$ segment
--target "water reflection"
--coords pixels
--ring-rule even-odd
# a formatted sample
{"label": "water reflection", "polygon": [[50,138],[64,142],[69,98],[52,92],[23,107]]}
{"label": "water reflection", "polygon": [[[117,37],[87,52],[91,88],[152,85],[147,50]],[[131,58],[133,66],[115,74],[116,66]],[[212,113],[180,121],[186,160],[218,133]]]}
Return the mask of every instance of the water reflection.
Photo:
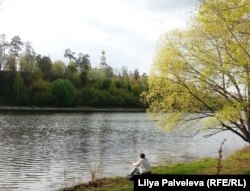
{"label": "water reflection", "polygon": [[229,133],[225,133],[206,139],[202,136],[188,137],[183,137],[186,132],[181,132],[169,134],[155,128],[154,124],[147,121],[145,113],[86,113],[82,114],[78,113],[73,114],[65,113],[42,113],[38,114],[2,113],[0,116],[0,189],[13,190],[34,190],[38,191],[49,190],[54,190],[63,186],[72,184],[80,179],[86,181],[90,179],[90,174],[86,160],[91,161],[92,165],[96,164],[100,165],[100,173],[104,176],[124,176],[130,168],[130,162],[138,157],[139,152],[145,152],[153,164],[168,163],[179,161],[187,161],[206,156],[217,157],[217,151],[223,138],[228,138],[228,141],[224,144],[223,154],[227,155],[234,150],[242,146],[243,142],[237,137]]}

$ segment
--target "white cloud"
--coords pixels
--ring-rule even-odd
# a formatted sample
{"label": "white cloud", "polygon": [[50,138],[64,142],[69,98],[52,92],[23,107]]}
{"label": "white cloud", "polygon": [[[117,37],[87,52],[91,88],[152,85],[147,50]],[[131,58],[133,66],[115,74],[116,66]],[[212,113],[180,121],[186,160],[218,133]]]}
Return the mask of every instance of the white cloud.
{"label": "white cloud", "polygon": [[138,68],[142,72],[148,72],[154,56],[155,47],[157,39],[166,31],[178,27],[184,27],[187,19],[187,14],[191,7],[195,5],[195,0],[178,0],[174,1],[170,0],[139,0],[135,1],[131,0],[36,0],[5,0],[2,4],[2,9],[0,12],[0,33],[6,33],[9,38],[15,35],[19,35],[24,41],[28,40],[32,42],[35,49],[38,53],[49,55],[54,59],[63,59],[63,53],[66,48],[70,48],[73,50],[89,53],[93,66],[99,62],[99,53],[103,46],[106,50],[107,54],[107,60],[113,67],[118,68],[125,65],[131,70]]}

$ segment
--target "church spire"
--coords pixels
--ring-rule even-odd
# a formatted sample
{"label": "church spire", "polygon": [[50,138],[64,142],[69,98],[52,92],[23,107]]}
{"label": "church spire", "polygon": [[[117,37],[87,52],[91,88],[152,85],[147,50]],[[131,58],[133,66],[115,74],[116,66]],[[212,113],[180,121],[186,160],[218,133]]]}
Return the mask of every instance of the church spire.
{"label": "church spire", "polygon": [[107,63],[106,62],[105,50],[103,49],[102,48],[100,61],[99,68],[100,69],[107,69],[108,67]]}
{"label": "church spire", "polygon": [[102,53],[101,60],[101,64],[104,64],[105,66],[106,62],[105,50],[104,49],[100,52]]}

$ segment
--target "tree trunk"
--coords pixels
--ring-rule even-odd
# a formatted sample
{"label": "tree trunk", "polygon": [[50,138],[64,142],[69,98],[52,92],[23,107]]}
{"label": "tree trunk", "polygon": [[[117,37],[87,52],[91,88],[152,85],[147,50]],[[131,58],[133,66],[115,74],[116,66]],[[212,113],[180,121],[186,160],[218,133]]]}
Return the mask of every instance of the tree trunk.
{"label": "tree trunk", "polygon": [[248,141],[249,144],[250,142],[250,66],[248,66],[246,67],[247,81],[247,102],[246,117],[246,121],[247,119],[246,124],[247,122],[246,127],[247,125],[246,133],[246,137]]}

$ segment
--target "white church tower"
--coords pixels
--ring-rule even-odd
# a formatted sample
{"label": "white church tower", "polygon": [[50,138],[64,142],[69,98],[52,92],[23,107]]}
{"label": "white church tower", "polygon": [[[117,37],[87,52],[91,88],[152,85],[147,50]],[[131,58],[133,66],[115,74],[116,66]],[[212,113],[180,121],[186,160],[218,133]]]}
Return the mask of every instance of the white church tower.
{"label": "white church tower", "polygon": [[106,62],[106,59],[105,52],[103,49],[101,53],[102,55],[101,56],[100,63],[98,67],[100,70],[104,69],[108,69],[109,67]]}

